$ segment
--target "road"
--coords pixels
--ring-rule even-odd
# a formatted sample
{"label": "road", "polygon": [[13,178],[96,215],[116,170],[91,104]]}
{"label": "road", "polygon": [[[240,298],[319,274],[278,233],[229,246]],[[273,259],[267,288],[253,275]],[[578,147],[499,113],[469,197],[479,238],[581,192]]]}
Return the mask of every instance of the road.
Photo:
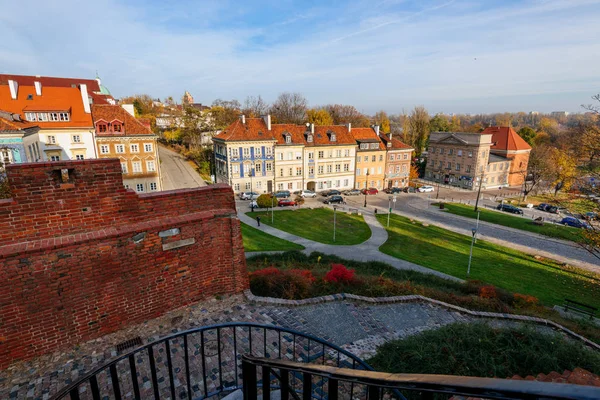
{"label": "road", "polygon": [[201,187],[206,185],[206,184],[190,163],[180,154],[165,147],[159,145],[158,150],[160,159],[162,182],[163,190],[169,190]]}

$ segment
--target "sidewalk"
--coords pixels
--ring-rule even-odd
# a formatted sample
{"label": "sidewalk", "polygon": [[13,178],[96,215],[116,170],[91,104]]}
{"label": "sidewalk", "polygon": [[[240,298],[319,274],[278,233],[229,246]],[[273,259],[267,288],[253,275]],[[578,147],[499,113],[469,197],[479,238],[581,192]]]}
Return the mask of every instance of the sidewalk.
{"label": "sidewalk", "polygon": [[[385,243],[388,237],[387,232],[372,214],[363,212],[363,216],[372,233],[370,238],[366,241],[358,245],[333,245],[323,244],[288,233],[269,226],[263,223],[258,228],[254,219],[247,216],[244,211],[238,209],[238,216],[241,221],[253,227],[273,236],[301,245],[305,247],[304,253],[309,254],[313,252],[318,252],[335,255],[342,258],[363,262],[370,261],[379,261],[390,265],[397,269],[412,270],[424,273],[432,274],[447,279],[457,281],[463,281],[460,279],[446,274],[384,254],[379,251],[379,247]],[[253,252],[246,255],[257,254],[261,252]]]}

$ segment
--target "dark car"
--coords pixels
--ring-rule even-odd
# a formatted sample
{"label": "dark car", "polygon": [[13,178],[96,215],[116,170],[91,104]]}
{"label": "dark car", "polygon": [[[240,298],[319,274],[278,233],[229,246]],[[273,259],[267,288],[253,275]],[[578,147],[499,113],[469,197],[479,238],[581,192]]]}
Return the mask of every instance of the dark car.
{"label": "dark car", "polygon": [[333,189],[331,190],[325,191],[321,193],[321,195],[327,197],[335,195],[341,195],[341,192],[337,190]]}
{"label": "dark car", "polygon": [[570,226],[572,227],[589,229],[590,226],[585,222],[573,217],[564,217],[560,222],[560,224],[562,224],[566,226]]}
{"label": "dark car", "polygon": [[342,196],[338,195],[334,195],[330,196],[323,201],[325,205],[326,204],[341,204],[345,203],[344,199]]}
{"label": "dark car", "polygon": [[403,191],[406,193],[415,193],[416,191],[417,190],[413,187],[410,186],[403,188]]}
{"label": "dark car", "polygon": [[297,205],[296,201],[287,199],[283,199],[278,201],[278,206],[280,207],[291,206],[295,206]]}
{"label": "dark car", "polygon": [[352,189],[347,191],[346,192],[345,190],[344,195],[349,196],[353,196],[362,194],[360,193],[362,192],[358,189]]}
{"label": "dark car", "polygon": [[540,203],[537,207],[537,209],[543,211],[547,211],[550,206],[551,208],[551,205],[546,203]]}
{"label": "dark car", "polygon": [[363,194],[374,195],[378,194],[378,190],[375,188],[370,188],[366,189],[362,189],[361,192]]}
{"label": "dark car", "polygon": [[289,191],[283,190],[285,191],[279,191],[274,194],[275,197],[278,198],[286,198],[290,197],[291,194],[290,191]]}
{"label": "dark car", "polygon": [[387,188],[383,191],[388,194],[393,194],[400,193],[402,192],[402,188],[396,187],[392,187],[394,188]]}
{"label": "dark car", "polygon": [[509,204],[500,204],[495,208],[498,210],[515,214],[518,214],[523,215],[523,210],[522,210],[519,208]]}

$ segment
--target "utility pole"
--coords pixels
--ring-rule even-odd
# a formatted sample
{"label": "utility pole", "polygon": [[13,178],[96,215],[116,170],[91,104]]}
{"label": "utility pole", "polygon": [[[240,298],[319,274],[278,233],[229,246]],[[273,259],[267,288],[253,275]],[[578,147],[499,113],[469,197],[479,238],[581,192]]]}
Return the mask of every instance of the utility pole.
{"label": "utility pole", "polygon": [[337,241],[336,240],[336,213],[337,207],[335,206],[333,207],[334,213],[334,221],[333,238],[333,242]]}
{"label": "utility pole", "polygon": [[388,213],[387,222],[387,226],[389,229],[390,219],[390,215],[392,211],[391,203],[392,197],[393,196],[389,196],[388,199]]}
{"label": "utility pole", "polygon": [[478,211],[478,204],[480,197],[481,189],[483,182],[484,173],[482,172],[481,176],[480,177],[479,186],[474,211]]}

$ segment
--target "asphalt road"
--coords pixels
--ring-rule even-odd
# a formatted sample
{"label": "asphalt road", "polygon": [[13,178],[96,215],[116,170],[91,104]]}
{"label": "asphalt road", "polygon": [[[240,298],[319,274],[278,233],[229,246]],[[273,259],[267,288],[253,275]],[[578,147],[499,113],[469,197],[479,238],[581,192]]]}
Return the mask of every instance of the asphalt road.
{"label": "asphalt road", "polygon": [[169,149],[159,145],[158,149],[161,165],[161,171],[163,190],[169,190],[200,187],[206,185],[206,184],[190,163],[181,155]]}

